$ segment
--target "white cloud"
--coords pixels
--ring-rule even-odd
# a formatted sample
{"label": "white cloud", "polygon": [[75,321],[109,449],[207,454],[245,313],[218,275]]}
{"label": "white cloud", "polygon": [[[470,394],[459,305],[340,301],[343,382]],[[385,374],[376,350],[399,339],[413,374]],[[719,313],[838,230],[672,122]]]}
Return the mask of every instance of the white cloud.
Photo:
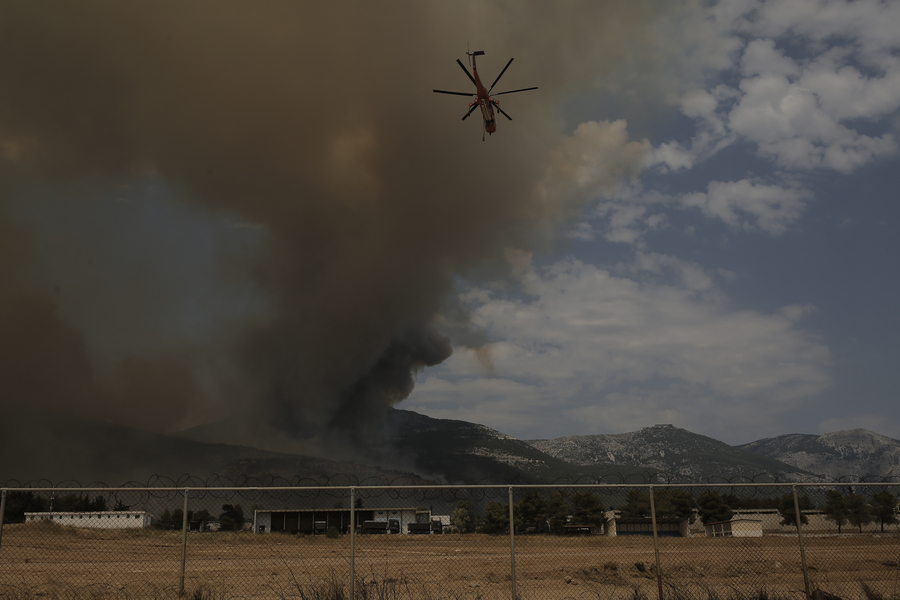
{"label": "white cloud", "polygon": [[685,194],[680,200],[684,206],[698,208],[708,216],[720,219],[732,227],[747,230],[758,228],[772,235],[781,234],[798,219],[810,194],[807,190],[772,185],[756,184],[745,179],[735,182],[709,182],[706,193]]}
{"label": "white cloud", "polygon": [[[761,435],[778,413],[798,406],[804,399],[828,386],[829,351],[821,341],[795,327],[794,309],[787,309],[788,315],[729,310],[727,300],[717,287],[718,275],[671,256],[639,253],[634,263],[620,267],[620,276],[570,258],[540,271],[521,269],[523,290],[529,301],[480,289],[472,306],[472,322],[496,342],[491,345],[492,371],[486,372],[473,351],[458,352],[444,364],[426,371],[406,406],[433,414],[475,420],[516,436],[561,435],[577,432],[619,431],[654,422],[672,422],[698,429],[693,420],[702,416],[706,423],[728,423],[731,429],[720,434]],[[754,419],[744,419],[745,406],[753,404]]]}
{"label": "white cloud", "polygon": [[[865,164],[894,154],[898,147],[893,134],[874,136],[861,133],[858,118],[873,122],[890,117],[900,106],[900,3],[871,0],[781,0],[775,3],[758,0],[723,0],[708,9],[707,26],[701,34],[703,46],[715,47],[707,38],[718,35],[721,46],[733,49],[719,58],[730,57],[727,62],[703,61],[708,68],[717,66],[716,77],[706,77],[712,88],[683,91],[679,101],[683,115],[694,119],[697,129],[689,145],[673,139],[659,144],[650,151],[645,163],[663,172],[688,170],[740,138],[755,143],[760,155],[774,161],[779,168],[793,170],[832,169],[846,174]],[[717,77],[722,75],[739,76],[738,84],[722,85]],[[736,33],[740,33],[748,41],[735,47]],[[791,46],[792,57],[783,49]]]}
{"label": "white cloud", "polygon": [[587,217],[587,222],[580,223],[569,236],[581,239],[592,239],[599,236],[610,242],[635,244],[640,247],[646,232],[665,228],[668,223],[667,215],[654,209],[672,204],[675,198],[653,190],[645,190],[639,181],[620,185],[614,194],[602,197],[595,208]]}
{"label": "white cloud", "polygon": [[729,116],[729,126],[731,130],[756,143],[761,154],[774,159],[779,166],[789,169],[806,170],[823,167],[847,173],[874,159],[891,155],[897,150],[892,134],[876,137],[867,136],[841,124],[839,118],[825,111],[816,93],[797,83],[791,83],[787,77],[779,73],[768,73],[741,82],[740,87],[744,94]]}

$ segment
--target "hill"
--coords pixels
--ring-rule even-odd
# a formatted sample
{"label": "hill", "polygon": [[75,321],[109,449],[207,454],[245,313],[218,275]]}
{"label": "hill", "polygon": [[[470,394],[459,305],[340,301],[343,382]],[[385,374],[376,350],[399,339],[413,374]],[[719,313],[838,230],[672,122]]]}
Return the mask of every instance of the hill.
{"label": "hill", "polygon": [[676,481],[705,481],[711,477],[719,480],[772,478],[777,477],[781,480],[805,480],[812,476],[810,472],[793,464],[756,453],[748,449],[736,448],[715,439],[669,425],[657,425],[634,432],[614,434],[580,435],[544,440],[529,440],[529,444],[550,455],[577,465],[588,467],[600,464],[635,465],[659,470]]}
{"label": "hill", "polygon": [[482,425],[458,420],[432,418],[410,411],[392,409],[388,415],[388,424],[392,432],[391,449],[414,459],[415,471],[433,475],[451,483],[551,482],[583,479],[590,482],[602,478],[605,482],[614,483],[633,477],[642,482],[655,472],[621,463],[615,465],[600,461],[584,466],[575,465],[559,457],[555,457],[532,445]]}
{"label": "hill", "polygon": [[826,476],[830,479],[849,478],[853,480],[889,478],[895,480],[900,479],[900,441],[863,429],[853,429],[819,435],[809,434],[790,434],[759,440],[736,447],[795,465],[799,468]]}
{"label": "hill", "polygon": [[366,480],[382,482],[429,483],[409,473],[351,462],[342,462],[295,454],[272,452],[249,447],[220,443],[207,443],[181,437],[152,433],[118,425],[72,417],[38,415],[20,412],[0,415],[0,482],[17,481],[21,483],[42,480],[46,483],[76,481],[83,485],[99,481],[109,486],[119,486],[132,481],[142,483],[153,481],[165,485],[191,476],[195,484],[222,478],[219,484],[250,478],[265,484],[277,480],[283,483],[322,484],[331,483],[347,485]]}

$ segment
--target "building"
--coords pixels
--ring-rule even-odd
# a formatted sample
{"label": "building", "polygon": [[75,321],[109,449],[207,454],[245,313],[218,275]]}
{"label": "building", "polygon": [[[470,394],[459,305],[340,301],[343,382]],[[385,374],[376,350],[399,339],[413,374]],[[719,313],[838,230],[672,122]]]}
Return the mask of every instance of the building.
{"label": "building", "polygon": [[152,522],[152,516],[144,511],[109,511],[87,512],[25,512],[25,522],[40,521],[50,521],[60,525],[85,528],[118,529],[149,528]]}
{"label": "building", "polygon": [[[653,536],[653,521],[651,517],[625,517],[617,510],[606,511],[606,521],[603,527],[604,535],[611,536],[646,535]],[[691,537],[690,520],[686,517],[657,517],[656,522],[657,536],[674,537]]]}
{"label": "building", "polygon": [[705,533],[707,537],[762,537],[763,533],[763,528],[762,519],[757,518],[735,517],[728,521],[713,522],[704,525]]}
{"label": "building", "polygon": [[[279,532],[309,534],[323,534],[332,527],[342,533],[349,533],[351,524],[351,511],[347,508],[319,508],[315,509],[259,509],[254,512],[253,531],[257,533]],[[358,533],[410,533],[409,524],[431,523],[430,511],[420,511],[414,508],[361,508],[354,510]]]}
{"label": "building", "polygon": [[[618,517],[608,520],[605,527],[605,534],[609,536],[653,535],[653,525],[651,517]],[[689,519],[680,517],[657,517],[656,522],[657,536],[668,537],[691,537]]]}

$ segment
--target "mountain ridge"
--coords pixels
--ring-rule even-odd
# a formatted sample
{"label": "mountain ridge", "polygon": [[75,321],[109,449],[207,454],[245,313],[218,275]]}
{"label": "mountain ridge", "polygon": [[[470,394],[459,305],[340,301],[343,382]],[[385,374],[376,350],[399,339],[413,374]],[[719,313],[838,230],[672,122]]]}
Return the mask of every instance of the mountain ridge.
{"label": "mountain ridge", "polygon": [[731,446],[719,440],[667,424],[661,424],[626,433],[577,435],[551,439],[527,440],[530,444],[553,456],[581,466],[589,466],[599,461],[615,464],[628,463],[656,469],[676,479],[702,480],[712,477],[753,479],[762,476],[784,480],[810,480],[814,473],[783,461]]}
{"label": "mountain ridge", "polygon": [[808,434],[787,434],[771,438],[764,438],[736,447],[796,465],[801,468],[833,478],[900,478],[900,441],[862,428],[831,432],[822,435]]}
{"label": "mountain ridge", "polygon": [[336,459],[227,443],[230,429],[213,424],[177,434],[160,434],[71,416],[19,413],[0,415],[0,481],[79,480],[84,483],[102,481],[112,485],[138,481],[209,480],[255,480],[333,484],[337,479],[349,486],[370,478],[386,483],[402,480],[410,485],[439,482],[469,484],[481,483],[642,482],[658,481],[685,482],[728,480],[833,481],[841,477],[862,478],[886,477],[900,479],[900,441],[862,429],[839,431],[822,435],[788,434],[735,446],[670,425],[658,425],[627,433],[566,436],[547,440],[521,440],[481,424],[451,419],[437,419],[410,411],[389,408],[382,422],[372,425],[382,437],[354,455],[361,458]]}

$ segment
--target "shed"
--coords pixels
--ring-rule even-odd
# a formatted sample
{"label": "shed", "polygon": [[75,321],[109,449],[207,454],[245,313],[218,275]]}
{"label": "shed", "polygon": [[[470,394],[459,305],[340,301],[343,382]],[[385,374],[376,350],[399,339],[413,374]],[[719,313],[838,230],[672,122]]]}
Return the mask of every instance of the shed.
{"label": "shed", "polygon": [[755,519],[743,517],[737,517],[727,521],[713,522],[704,525],[705,532],[707,537],[762,537],[763,533],[762,523],[762,519]]}

